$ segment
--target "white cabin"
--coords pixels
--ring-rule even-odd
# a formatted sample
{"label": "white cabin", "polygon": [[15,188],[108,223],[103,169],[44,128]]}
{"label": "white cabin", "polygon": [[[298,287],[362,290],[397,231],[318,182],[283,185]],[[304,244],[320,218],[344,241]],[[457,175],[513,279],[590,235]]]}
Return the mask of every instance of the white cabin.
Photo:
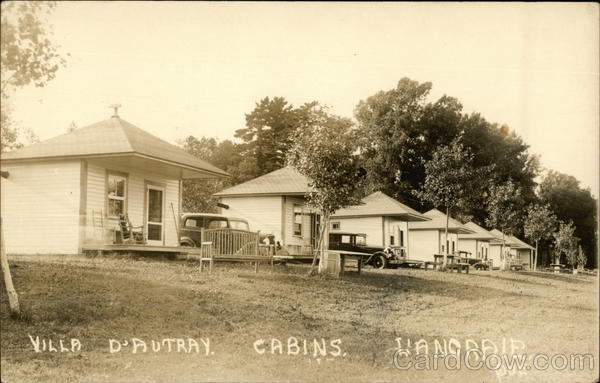
{"label": "white cabin", "polygon": [[431,220],[418,212],[381,192],[375,192],[361,200],[361,204],[341,209],[332,216],[330,226],[330,233],[343,232],[362,233],[366,234],[366,245],[378,247],[399,247],[408,259],[410,259],[408,248],[408,228],[409,222],[419,222]]}
{"label": "white cabin", "polygon": [[445,232],[447,217],[445,214],[435,208],[423,214],[426,217],[430,218],[431,221],[410,223],[409,228],[408,252],[410,255],[410,259],[424,261],[434,261],[434,254],[442,254],[446,252],[452,254],[458,252],[458,234],[471,234],[473,231],[451,217],[448,217],[448,235],[446,240]]}
{"label": "white cabin", "polygon": [[7,254],[78,254],[86,246],[92,244],[111,244],[116,241],[119,214],[126,214],[133,225],[143,227],[148,245],[163,246],[178,246],[177,224],[181,210],[181,180],[226,177],[227,173],[146,132],[115,115],[106,120],[2,155],[1,164],[3,174],[1,192],[2,225]]}

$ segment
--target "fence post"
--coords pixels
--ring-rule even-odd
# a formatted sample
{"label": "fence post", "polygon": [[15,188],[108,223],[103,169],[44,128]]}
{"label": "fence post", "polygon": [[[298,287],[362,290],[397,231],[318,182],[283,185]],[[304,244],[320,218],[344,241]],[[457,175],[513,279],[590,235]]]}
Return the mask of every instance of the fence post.
{"label": "fence post", "polygon": [[256,248],[255,255],[260,255],[259,248],[260,235],[260,231],[257,231],[256,234],[256,243],[255,250]]}

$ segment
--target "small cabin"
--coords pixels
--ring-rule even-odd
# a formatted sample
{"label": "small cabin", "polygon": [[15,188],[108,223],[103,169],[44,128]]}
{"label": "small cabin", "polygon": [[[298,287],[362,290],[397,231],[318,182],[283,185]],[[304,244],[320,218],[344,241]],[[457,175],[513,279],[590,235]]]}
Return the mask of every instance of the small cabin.
{"label": "small cabin", "polygon": [[229,176],[226,172],[141,129],[122,119],[116,113],[110,118],[70,132],[2,155],[1,164],[2,171],[1,196],[2,225],[7,253],[22,254],[77,254],[87,247],[98,248],[118,242],[120,216],[127,216],[131,225],[143,230],[146,246],[170,247],[179,246],[178,229],[182,198],[182,180],[222,178]]}

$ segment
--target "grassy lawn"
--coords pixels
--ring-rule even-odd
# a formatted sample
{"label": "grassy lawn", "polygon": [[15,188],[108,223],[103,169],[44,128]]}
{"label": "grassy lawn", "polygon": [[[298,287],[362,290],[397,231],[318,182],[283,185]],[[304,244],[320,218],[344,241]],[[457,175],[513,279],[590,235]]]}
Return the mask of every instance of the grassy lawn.
{"label": "grassy lawn", "polygon": [[[341,279],[319,277],[307,278],[305,266],[277,266],[271,274],[266,266],[256,275],[251,265],[218,265],[211,275],[199,273],[195,263],[160,259],[94,258],[63,256],[17,256],[11,258],[13,278],[27,316],[24,321],[9,318],[5,292],[2,285],[1,328],[2,382],[115,382],[168,381],[172,382],[239,381],[265,382],[286,381],[411,381],[495,382],[499,381],[592,382],[598,378],[598,286],[596,277],[520,272],[473,272],[469,275],[405,269],[377,271],[367,268],[361,276],[350,274]],[[426,371],[396,369],[391,361],[399,339],[403,346],[423,338],[432,354],[435,342],[449,342],[454,337],[464,348],[468,339],[480,344],[485,339],[497,346],[516,344],[526,354],[594,354],[594,370],[498,371],[437,368]],[[81,350],[74,352],[35,352],[29,335],[57,343],[62,339],[69,348],[71,337],[81,341]],[[145,341],[148,351],[132,353],[132,337]],[[157,352],[152,351],[151,342],[173,338],[183,339],[182,346],[167,340]],[[121,351],[110,353],[109,339],[122,342]],[[192,347],[187,338],[197,341],[199,353]],[[287,341],[293,342],[289,356]],[[207,356],[205,342],[209,342]]]}

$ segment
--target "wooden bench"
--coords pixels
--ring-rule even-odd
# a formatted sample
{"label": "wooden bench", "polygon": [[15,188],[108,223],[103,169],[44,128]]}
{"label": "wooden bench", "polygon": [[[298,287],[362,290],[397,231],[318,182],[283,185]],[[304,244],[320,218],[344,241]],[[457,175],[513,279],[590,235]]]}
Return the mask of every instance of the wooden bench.
{"label": "wooden bench", "polygon": [[428,261],[424,262],[424,267],[426,271],[431,265],[433,270],[437,270],[438,267],[442,267],[440,266],[443,265],[443,262]]}
{"label": "wooden bench", "polygon": [[469,266],[471,266],[467,263],[459,262],[455,262],[457,263],[450,263],[447,265],[447,269],[451,271],[457,270],[457,273],[461,273],[464,270],[468,275],[469,271]]}

